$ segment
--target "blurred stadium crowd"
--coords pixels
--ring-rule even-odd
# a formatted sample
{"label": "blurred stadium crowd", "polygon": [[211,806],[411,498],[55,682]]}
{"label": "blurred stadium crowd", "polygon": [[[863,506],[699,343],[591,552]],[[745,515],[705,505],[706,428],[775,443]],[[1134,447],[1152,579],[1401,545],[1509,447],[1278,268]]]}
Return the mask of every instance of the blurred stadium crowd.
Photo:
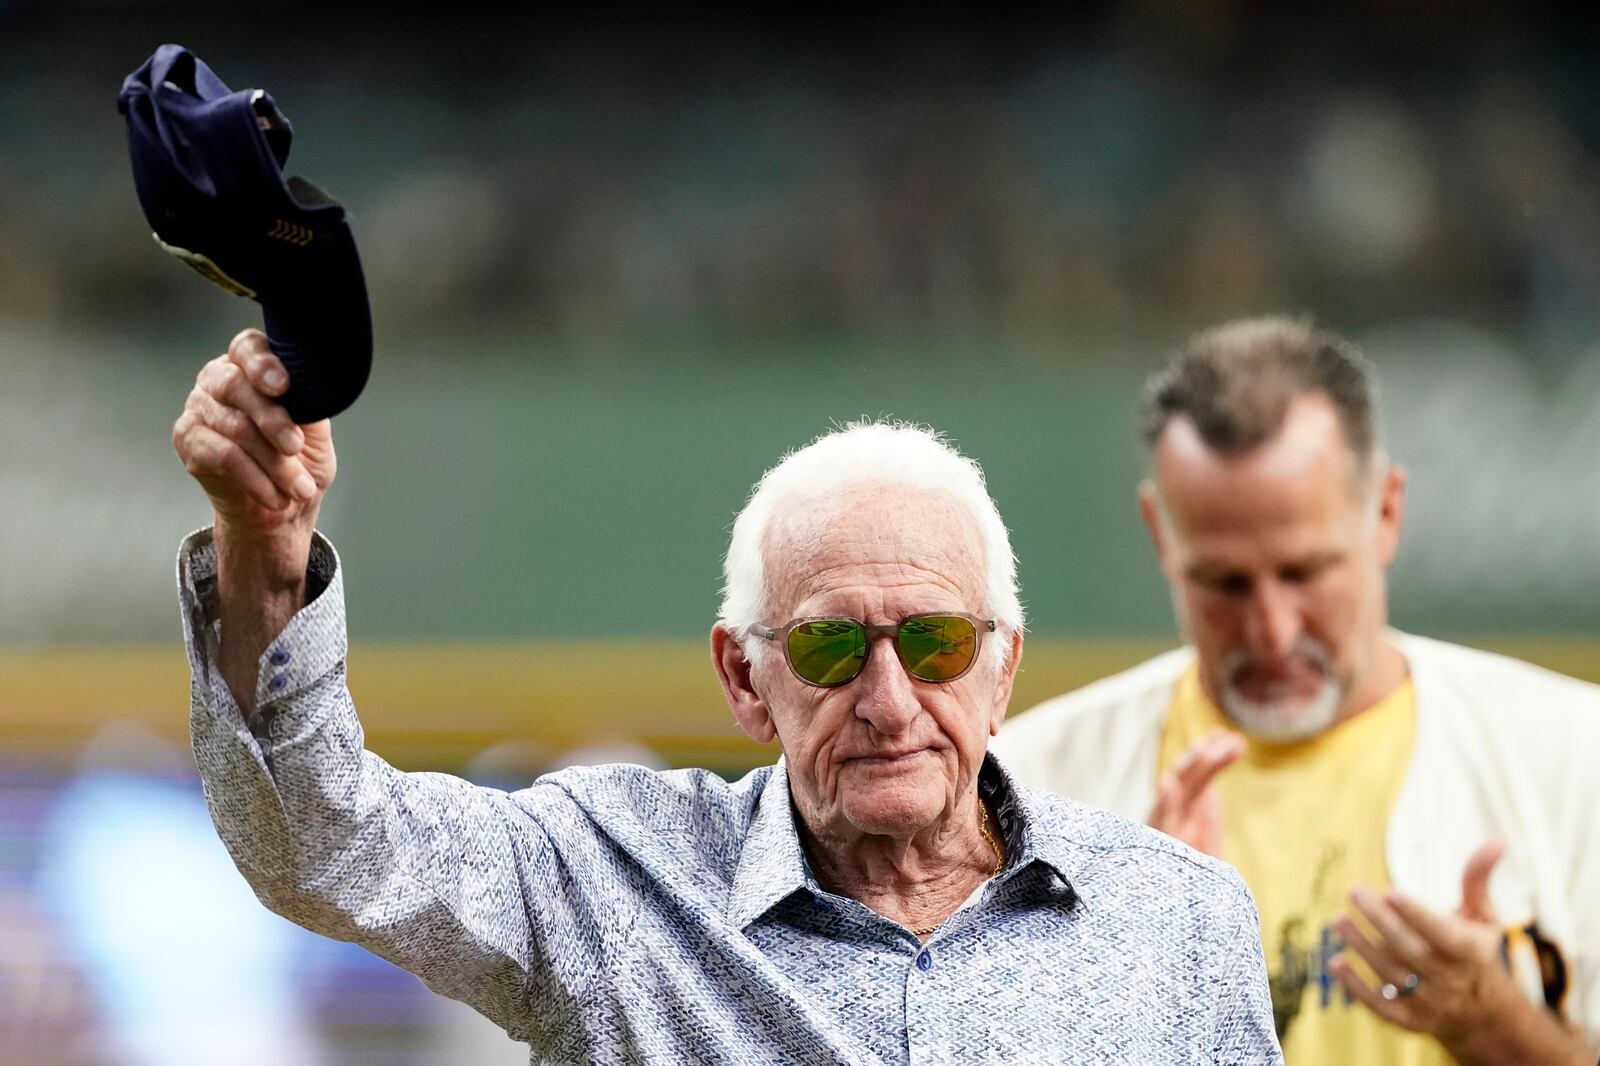
{"label": "blurred stadium crowd", "polygon": [[[1240,310],[1302,306],[1353,330],[1398,317],[1447,316],[1510,332],[1527,351],[1551,359],[1592,337],[1600,279],[1599,124],[1590,33],[1529,5],[1372,5],[1289,12],[1258,4],[1092,3],[1018,25],[884,17],[829,21],[559,20],[452,17],[361,5],[319,16],[315,34],[304,33],[294,4],[265,25],[244,5],[68,3],[11,7],[0,147],[0,283],[11,314],[114,323],[205,315],[215,302],[149,250],[137,225],[111,98],[118,80],[162,39],[182,37],[236,86],[267,85],[303,132],[291,164],[355,204],[380,326],[392,335],[462,324],[548,333],[585,343],[686,332],[747,338],[797,332],[997,334],[1039,344],[1069,359],[1093,336],[1166,338]],[[103,26],[90,36],[71,25],[74,8]]]}

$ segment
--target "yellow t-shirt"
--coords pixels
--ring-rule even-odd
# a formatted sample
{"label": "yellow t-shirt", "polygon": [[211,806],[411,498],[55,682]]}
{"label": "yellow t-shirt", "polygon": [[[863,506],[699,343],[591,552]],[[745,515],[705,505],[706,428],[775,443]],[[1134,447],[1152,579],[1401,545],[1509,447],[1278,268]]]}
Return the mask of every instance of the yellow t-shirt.
{"label": "yellow t-shirt", "polygon": [[[1353,912],[1349,891],[1360,883],[1381,892],[1390,885],[1384,853],[1385,828],[1412,751],[1416,721],[1415,693],[1409,680],[1377,704],[1310,740],[1283,745],[1250,740],[1243,756],[1215,779],[1224,807],[1223,858],[1237,868],[1257,899],[1277,1030],[1288,1066],[1447,1066],[1454,1061],[1433,1038],[1391,1025],[1351,998],[1326,967],[1339,946],[1329,924],[1341,913]],[[1163,772],[1191,746],[1218,729],[1233,728],[1203,692],[1193,666],[1179,680],[1161,740],[1159,766]]]}

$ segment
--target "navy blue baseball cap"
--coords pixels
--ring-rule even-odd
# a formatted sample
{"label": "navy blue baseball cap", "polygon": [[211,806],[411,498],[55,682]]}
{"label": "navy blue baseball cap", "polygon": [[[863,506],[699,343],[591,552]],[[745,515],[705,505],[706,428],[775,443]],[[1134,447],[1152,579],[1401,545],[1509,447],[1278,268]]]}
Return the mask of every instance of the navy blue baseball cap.
{"label": "navy blue baseball cap", "polygon": [[285,177],[282,170],[292,141],[292,126],[262,89],[233,92],[198,57],[178,44],[166,44],[124,81],[117,104],[127,121],[132,167],[138,198],[159,244],[226,290],[259,301],[270,346],[287,368],[291,385],[280,401],[297,424],[316,421],[343,411],[355,401],[369,377],[372,355],[371,313],[362,267],[344,207],[302,177]]}

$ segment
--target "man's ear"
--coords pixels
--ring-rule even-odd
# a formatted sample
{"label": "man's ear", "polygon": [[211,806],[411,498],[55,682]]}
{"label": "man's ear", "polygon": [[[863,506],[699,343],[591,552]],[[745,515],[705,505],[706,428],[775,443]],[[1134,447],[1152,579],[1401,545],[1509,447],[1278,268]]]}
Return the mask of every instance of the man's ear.
{"label": "man's ear", "polygon": [[1006,715],[1023,651],[1023,634],[1019,631],[1010,633],[1005,663],[998,681],[993,705],[991,709],[990,735],[996,735]]}
{"label": "man's ear", "polygon": [[1153,479],[1145,478],[1139,483],[1137,491],[1140,514],[1145,526],[1158,560],[1164,564],[1167,551],[1166,528],[1159,491]]}
{"label": "man's ear", "polygon": [[755,689],[752,677],[752,667],[740,643],[724,624],[718,622],[711,630],[710,641],[711,656],[726,699],[735,719],[743,731],[758,743],[770,743],[776,736],[776,729],[765,700]]}
{"label": "man's ear", "polygon": [[1378,488],[1378,551],[1382,566],[1387,569],[1392,565],[1397,555],[1403,527],[1405,494],[1407,475],[1403,467],[1395,464],[1386,471]]}

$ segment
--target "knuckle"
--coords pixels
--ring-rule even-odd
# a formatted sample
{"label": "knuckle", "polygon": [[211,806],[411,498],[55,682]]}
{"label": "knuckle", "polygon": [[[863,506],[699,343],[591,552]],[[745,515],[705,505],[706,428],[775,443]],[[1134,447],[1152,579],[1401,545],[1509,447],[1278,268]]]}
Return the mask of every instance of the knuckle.
{"label": "knuckle", "polygon": [[226,441],[218,446],[217,465],[237,477],[247,472],[250,461],[244,450],[232,441]]}
{"label": "knuckle", "polygon": [[232,364],[222,363],[209,368],[202,382],[202,391],[206,399],[214,401],[227,398],[233,387],[236,371]]}
{"label": "knuckle", "polygon": [[229,354],[238,353],[242,354],[258,349],[265,340],[265,337],[261,330],[255,327],[247,327],[236,334],[230,343],[229,348]]}
{"label": "knuckle", "polygon": [[232,441],[241,443],[247,438],[251,428],[250,420],[239,410],[235,408],[223,408],[218,414],[216,428]]}
{"label": "knuckle", "polygon": [[224,354],[213,358],[202,365],[196,376],[197,387],[202,385],[213,376],[219,367],[225,365],[229,362],[228,356]]}
{"label": "knuckle", "polygon": [[229,446],[226,440],[213,434],[207,434],[199,443],[197,454],[203,463],[213,469],[220,469],[224,465],[227,452]]}
{"label": "knuckle", "polygon": [[286,411],[280,404],[272,403],[264,406],[257,420],[258,425],[264,434],[270,437],[274,437],[285,430],[294,427]]}

